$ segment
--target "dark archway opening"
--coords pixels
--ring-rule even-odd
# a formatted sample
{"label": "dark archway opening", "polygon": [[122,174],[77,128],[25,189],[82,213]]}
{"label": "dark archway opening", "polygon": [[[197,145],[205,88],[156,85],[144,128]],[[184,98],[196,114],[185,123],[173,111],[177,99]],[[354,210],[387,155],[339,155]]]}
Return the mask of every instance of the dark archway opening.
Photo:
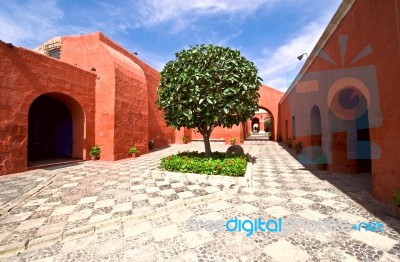
{"label": "dark archway opening", "polygon": [[260,124],[260,120],[256,117],[255,116],[252,120],[251,125],[253,133],[255,133],[259,132]]}
{"label": "dark archway opening", "polygon": [[346,143],[347,155],[347,160],[351,163],[349,166],[352,173],[370,173],[372,169],[370,135],[369,124],[368,98],[355,86],[350,85],[345,87],[339,92],[336,95],[333,100],[333,104],[334,112],[337,118],[336,119],[335,125],[339,126],[342,125],[347,132],[347,139]]}
{"label": "dark archway opening", "polygon": [[357,165],[358,173],[371,172],[372,168],[371,153],[370,139],[369,124],[368,115],[368,111],[366,111],[366,113],[356,121],[357,131],[357,138],[358,142],[357,151],[357,160],[358,158]]}
{"label": "dark archway opening", "polygon": [[312,149],[311,152],[311,160],[313,161],[322,155],[322,135],[321,116],[320,111],[318,106],[314,105],[311,110],[310,117],[311,142]]}
{"label": "dark archway opening", "polygon": [[56,98],[48,95],[42,95],[34,100],[29,110],[28,119],[28,166],[40,165],[44,162],[42,161],[59,162],[72,159],[73,151],[73,121],[71,112],[65,104]]}

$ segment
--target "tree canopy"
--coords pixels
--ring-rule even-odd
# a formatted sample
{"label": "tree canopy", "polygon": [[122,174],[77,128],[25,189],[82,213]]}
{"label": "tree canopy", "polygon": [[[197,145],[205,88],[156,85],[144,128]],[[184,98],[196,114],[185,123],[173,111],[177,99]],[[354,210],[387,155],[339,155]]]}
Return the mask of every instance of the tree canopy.
{"label": "tree canopy", "polygon": [[176,53],[176,59],[168,62],[161,72],[161,77],[157,93],[158,97],[156,102],[160,110],[164,110],[164,118],[167,124],[178,129],[182,127],[195,128],[203,135],[206,149],[206,155],[211,155],[209,140],[212,130],[217,126],[230,128],[252,117],[258,109],[259,96],[258,91],[261,85],[261,78],[257,75],[258,71],[254,63],[241,56],[240,52],[229,48],[212,45],[196,45]]}

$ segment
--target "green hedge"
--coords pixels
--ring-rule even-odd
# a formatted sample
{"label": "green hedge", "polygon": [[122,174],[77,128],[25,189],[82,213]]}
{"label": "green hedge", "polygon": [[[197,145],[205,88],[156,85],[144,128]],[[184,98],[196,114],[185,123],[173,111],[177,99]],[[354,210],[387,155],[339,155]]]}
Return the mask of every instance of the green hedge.
{"label": "green hedge", "polygon": [[228,153],[214,152],[211,158],[205,157],[205,153],[200,153],[196,151],[194,152],[183,152],[163,158],[161,160],[161,167],[167,171],[187,173],[192,173],[212,175],[235,176],[235,177],[244,176],[246,171],[248,156],[234,156]]}

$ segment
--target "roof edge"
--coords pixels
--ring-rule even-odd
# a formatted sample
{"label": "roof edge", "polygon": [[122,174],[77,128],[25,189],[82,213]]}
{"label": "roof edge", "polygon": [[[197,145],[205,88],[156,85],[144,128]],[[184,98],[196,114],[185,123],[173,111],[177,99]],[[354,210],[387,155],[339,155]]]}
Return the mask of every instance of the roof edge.
{"label": "roof edge", "polygon": [[343,0],[322,34],[306,61],[293,81],[286,92],[284,94],[279,103],[280,104],[285,100],[288,95],[293,89],[294,87],[311,65],[314,61],[317,56],[319,51],[324,47],[326,43],[330,38],[337,27],[342,20],[347,14],[350,9],[354,4],[355,0]]}
{"label": "roof edge", "polygon": [[261,87],[259,88],[264,87],[265,87],[273,90],[282,94],[282,95],[285,93],[275,88],[265,84],[261,84]]}

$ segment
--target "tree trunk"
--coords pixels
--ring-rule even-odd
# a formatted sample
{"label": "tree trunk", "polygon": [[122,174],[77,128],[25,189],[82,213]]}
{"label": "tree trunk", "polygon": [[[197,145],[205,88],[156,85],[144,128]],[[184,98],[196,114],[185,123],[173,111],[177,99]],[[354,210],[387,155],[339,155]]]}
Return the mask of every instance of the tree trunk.
{"label": "tree trunk", "polygon": [[206,133],[207,134],[203,134],[204,143],[205,147],[205,153],[206,157],[211,157],[212,154],[211,149],[209,137],[210,136]]}
{"label": "tree trunk", "polygon": [[206,125],[198,129],[201,134],[202,134],[204,142],[205,148],[205,156],[207,157],[211,157],[212,155],[212,153],[210,143],[210,136],[213,129],[213,127],[212,126],[208,128]]}

